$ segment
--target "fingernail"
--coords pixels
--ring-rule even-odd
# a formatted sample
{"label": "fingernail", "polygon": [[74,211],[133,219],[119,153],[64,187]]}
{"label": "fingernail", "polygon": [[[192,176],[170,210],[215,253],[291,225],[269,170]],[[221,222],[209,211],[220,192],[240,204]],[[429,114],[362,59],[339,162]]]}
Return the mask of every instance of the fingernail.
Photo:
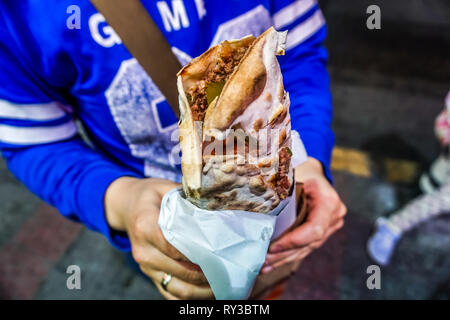
{"label": "fingernail", "polygon": [[273,267],[269,265],[269,266],[264,267],[261,271],[261,273],[266,274],[264,273],[268,273],[273,270]]}
{"label": "fingernail", "polygon": [[266,254],[266,260],[265,264],[269,263],[267,261],[271,260],[271,259],[276,255],[271,252],[270,252]]}
{"label": "fingernail", "polygon": [[278,253],[282,251],[283,251],[283,249],[281,245],[276,245],[269,251],[272,253]]}

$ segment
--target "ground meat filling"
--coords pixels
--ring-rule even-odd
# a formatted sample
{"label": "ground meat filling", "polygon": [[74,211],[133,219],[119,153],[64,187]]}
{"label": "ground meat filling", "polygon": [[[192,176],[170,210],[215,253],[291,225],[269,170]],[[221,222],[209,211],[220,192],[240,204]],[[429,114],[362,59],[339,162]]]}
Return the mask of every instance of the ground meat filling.
{"label": "ground meat filling", "polygon": [[271,178],[270,182],[272,186],[282,200],[288,197],[289,193],[290,185],[288,177],[290,162],[292,154],[288,148],[283,148],[279,153],[279,168],[277,173]]}
{"label": "ground meat filling", "polygon": [[213,68],[212,68],[205,74],[205,78],[199,81],[189,90],[188,95],[189,102],[191,106],[191,110],[194,121],[203,121],[207,109],[214,97],[219,95],[222,89],[224,84],[228,79],[245,54],[248,48],[247,46],[240,47],[234,50],[229,43],[225,41],[222,45],[219,55]]}
{"label": "ground meat filling", "polygon": [[191,110],[194,121],[203,121],[206,110],[208,106],[206,95],[207,81],[202,79],[189,93],[188,100],[190,96],[190,99],[192,102]]}

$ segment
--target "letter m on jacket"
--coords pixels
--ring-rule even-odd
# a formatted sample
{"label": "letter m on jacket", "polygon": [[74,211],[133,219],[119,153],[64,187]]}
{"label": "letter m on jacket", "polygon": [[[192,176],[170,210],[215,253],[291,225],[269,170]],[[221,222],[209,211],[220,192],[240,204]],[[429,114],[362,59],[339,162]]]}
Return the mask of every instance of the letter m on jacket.
{"label": "letter m on jacket", "polygon": [[182,25],[184,29],[189,27],[189,22],[185,7],[183,0],[172,0],[171,5],[172,9],[169,8],[167,2],[163,1],[157,1],[157,7],[158,9],[164,24],[165,30],[170,33],[173,30],[178,31]]}

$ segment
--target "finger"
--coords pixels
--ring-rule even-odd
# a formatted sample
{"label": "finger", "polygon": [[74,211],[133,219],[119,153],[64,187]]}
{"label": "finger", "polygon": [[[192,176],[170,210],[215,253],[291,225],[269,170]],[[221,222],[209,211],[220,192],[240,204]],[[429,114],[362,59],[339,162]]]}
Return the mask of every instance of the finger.
{"label": "finger", "polygon": [[[134,224],[133,232],[132,236],[137,239],[141,244],[146,242],[150,244],[166,255],[176,260],[189,262],[189,260],[178,250],[169,243],[165,238],[158,224],[159,214],[151,214],[150,212],[146,212],[138,215]],[[152,205],[148,205],[149,210],[159,212],[159,208]]]}
{"label": "finger", "polygon": [[154,283],[158,290],[165,299],[170,300],[180,300],[180,298],[176,297],[168,292],[169,291],[164,290],[161,285],[154,281]]}
{"label": "finger", "polygon": [[265,263],[263,267],[275,264],[275,263],[284,259],[289,256],[295,255],[296,254],[300,251],[308,249],[307,248],[307,246],[304,247],[300,249],[294,249],[285,251],[278,253],[273,254],[269,253],[266,256],[266,258]]}
{"label": "finger", "polygon": [[330,226],[333,226],[339,223],[344,218],[347,213],[347,209],[345,205],[341,202],[340,202],[338,206],[334,212],[333,211],[332,218],[333,216],[332,223],[331,222]]}
{"label": "finger", "polygon": [[137,262],[141,268],[147,269],[151,268],[151,269],[163,272],[169,273],[175,277],[187,282],[197,285],[202,286],[209,286],[208,282],[206,278],[201,269],[198,270],[186,267],[177,261],[172,259],[161,252],[157,249],[153,247],[149,246],[147,250]]}
{"label": "finger", "polygon": [[269,252],[274,253],[306,246],[313,242],[321,240],[324,236],[330,224],[330,215],[321,205],[317,205],[309,214],[305,223],[282,237],[271,245]]}
{"label": "finger", "polygon": [[163,297],[168,300],[178,300],[180,299],[176,297],[170,293],[162,287],[161,283],[162,277],[161,279],[159,278],[160,274],[158,271],[150,269],[146,269],[145,272],[141,267],[141,269],[145,274],[149,276],[149,277],[153,282]]}
{"label": "finger", "polygon": [[338,216],[339,218],[343,218],[347,213],[347,208],[345,204],[341,202],[341,205],[339,209]]}
{"label": "finger", "polygon": [[337,222],[328,229],[326,234],[321,242],[323,243],[323,242],[327,241],[329,237],[335,233],[337,231],[342,228],[344,224],[344,220],[343,219],[339,219]]}
{"label": "finger", "polygon": [[290,250],[275,254],[268,254],[266,257],[266,265],[262,268],[261,273],[267,273],[289,262],[301,260],[308,256],[311,252],[322,246],[328,239],[328,238],[338,230],[341,229],[344,224],[343,219],[340,219],[334,226],[329,228],[325,236],[322,240],[314,242],[309,245],[297,250]]}
{"label": "finger", "polygon": [[283,260],[276,263],[273,267],[275,269],[282,267],[284,265],[294,262],[303,260],[306,256],[307,256],[313,251],[312,249],[308,249],[301,252],[299,252],[295,255],[287,257]]}
{"label": "finger", "polygon": [[297,261],[303,260],[312,250],[313,249],[308,248],[307,249],[300,251],[293,255],[288,256],[282,260],[278,261],[273,265],[269,266],[266,267],[261,270],[261,273],[264,274],[268,273],[275,269],[282,267],[283,265]]}
{"label": "finger", "polygon": [[191,284],[172,276],[172,278],[167,285],[165,291],[162,287],[161,282],[164,276],[164,272],[157,271],[153,273],[153,279],[156,285],[162,294],[167,293],[176,298],[185,300],[190,299],[214,299],[214,295],[210,287],[202,287]]}
{"label": "finger", "polygon": [[328,229],[327,233],[323,239],[322,240],[311,243],[308,247],[310,250],[310,251],[305,257],[310,253],[315,250],[321,247],[337,230],[341,229],[344,224],[344,222],[341,218],[341,220],[333,226]]}
{"label": "finger", "polygon": [[179,261],[183,261],[194,266],[195,265],[190,262],[190,260],[185,257],[182,253],[168,242],[165,238],[161,230],[158,225],[157,229],[153,236],[154,236],[153,239],[152,244],[161,252],[167,256],[175,260]]}
{"label": "finger", "polygon": [[[284,261],[289,257],[294,257],[298,255],[299,254],[304,253],[306,257],[306,255],[313,250],[309,247],[305,247],[299,250],[290,250],[286,252],[283,252],[279,254],[276,254],[276,257],[272,257],[268,258],[271,260],[266,260],[266,261],[261,270],[261,273],[267,273],[271,271],[276,267],[278,266],[280,262]],[[289,254],[285,253],[289,252]]]}

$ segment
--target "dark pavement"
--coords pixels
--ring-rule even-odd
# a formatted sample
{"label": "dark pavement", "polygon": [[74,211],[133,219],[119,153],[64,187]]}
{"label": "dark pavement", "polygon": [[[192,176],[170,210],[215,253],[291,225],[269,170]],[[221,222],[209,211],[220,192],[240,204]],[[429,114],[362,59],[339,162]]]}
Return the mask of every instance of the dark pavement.
{"label": "dark pavement", "polygon": [[[357,1],[321,1],[328,24],[329,34],[327,44],[330,54],[330,71],[335,112],[333,125],[336,135],[336,146],[355,149],[370,155],[371,175],[366,177],[339,170],[333,170],[335,186],[348,208],[345,227],[327,241],[324,246],[305,259],[298,271],[289,283],[284,295],[286,299],[450,299],[450,215],[445,215],[425,223],[405,235],[399,243],[390,265],[381,269],[381,290],[369,290],[366,285],[367,267],[373,263],[368,257],[365,247],[376,218],[391,213],[419,194],[416,179],[407,183],[392,183],[383,172],[384,159],[407,160],[424,169],[439,153],[439,146],[433,132],[434,117],[444,108],[444,98],[450,87],[450,4],[447,0],[411,1],[372,1],[361,0]],[[0,159],[0,298],[51,299],[161,299],[153,285],[128,267],[122,254],[113,249],[102,236],[60,217],[56,211],[43,203],[28,191],[7,171],[4,161]],[[382,29],[370,31],[366,27],[366,7],[371,4],[379,4],[382,12]],[[81,290],[68,290],[66,268],[70,265],[79,265],[82,273]]]}

